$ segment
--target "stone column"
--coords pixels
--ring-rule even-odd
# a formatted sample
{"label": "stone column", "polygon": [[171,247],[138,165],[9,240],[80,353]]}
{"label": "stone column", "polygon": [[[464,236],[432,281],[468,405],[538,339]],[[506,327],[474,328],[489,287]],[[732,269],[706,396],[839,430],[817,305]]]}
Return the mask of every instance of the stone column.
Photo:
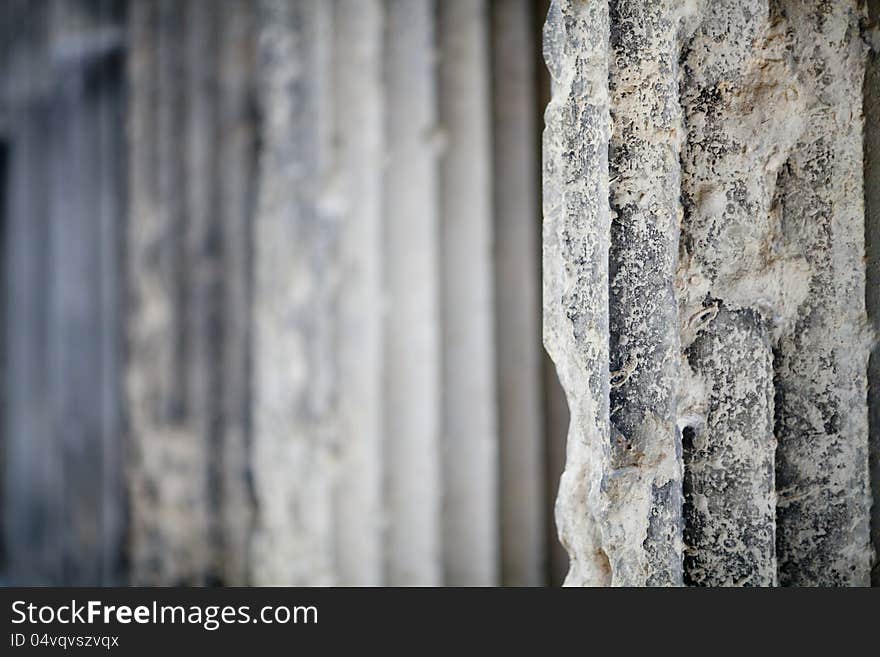
{"label": "stone column", "polygon": [[[781,0],[645,3],[622,1],[579,3],[559,0],[551,6],[544,47],[554,90],[546,115],[544,167],[544,289],[545,341],[567,394],[572,415],[566,468],[557,508],[561,536],[572,558],[569,584],[808,585],[865,585],[871,577],[867,361],[871,340],[865,309],[865,224],[867,210],[869,275],[873,276],[873,117],[872,58],[866,78],[863,25],[870,44],[875,34],[859,3]],[[861,110],[869,116],[863,145]],[[877,305],[868,288],[868,310]]]}
{"label": "stone column", "polygon": [[335,513],[335,545],[338,582],[343,585],[380,585],[383,581],[383,442],[382,397],[384,286],[381,278],[383,257],[382,186],[384,143],[382,76],[382,55],[384,8],[380,0],[336,0],[334,7],[334,89],[339,191],[343,199],[343,226],[340,245],[341,275],[345,281],[340,290],[339,322],[340,402],[340,454]]}
{"label": "stone column", "polygon": [[439,116],[444,149],[440,163],[439,196],[442,279],[442,325],[443,383],[442,394],[443,522],[445,583],[452,585],[492,585],[497,581],[498,542],[498,446],[493,347],[493,308],[490,107],[488,8],[485,3],[472,0],[444,0],[438,4],[439,82],[438,86]]}
{"label": "stone column", "polygon": [[11,582],[30,585],[92,585],[121,583],[122,573],[124,500],[119,389],[120,385],[121,301],[119,296],[123,153],[122,102],[123,98],[122,33],[119,8],[103,2],[75,5],[41,2],[10,4],[3,32],[1,111],[7,118],[8,168],[4,183],[8,190],[4,203],[3,296],[6,307],[4,336],[3,499],[4,542]]}
{"label": "stone column", "polygon": [[338,420],[338,355],[335,348],[340,209],[330,184],[332,105],[331,82],[332,4],[315,0],[299,2],[268,0],[260,3],[258,67],[259,96],[262,124],[257,207],[254,222],[253,413],[252,466],[256,512],[250,565],[254,584],[320,585],[334,583],[333,496],[334,462],[340,439]]}
{"label": "stone column", "polygon": [[248,85],[252,44],[249,10],[241,2],[226,2],[222,13],[208,0],[180,3],[165,0],[133,3],[129,15],[129,223],[125,250],[130,294],[128,313],[127,401],[131,436],[131,544],[132,580],[147,584],[246,583],[247,544],[250,522],[246,451],[247,432],[250,238],[247,226],[252,202],[253,134]]}
{"label": "stone column", "polygon": [[385,326],[385,377],[386,483],[388,514],[385,555],[387,580],[390,585],[436,585],[442,581],[440,424],[441,380],[439,313],[440,287],[438,242],[440,234],[437,209],[437,153],[439,137],[437,129],[434,2],[428,0],[387,0],[384,64],[386,102],[385,125],[388,153],[384,179],[385,262],[384,275],[387,282],[388,304]]}

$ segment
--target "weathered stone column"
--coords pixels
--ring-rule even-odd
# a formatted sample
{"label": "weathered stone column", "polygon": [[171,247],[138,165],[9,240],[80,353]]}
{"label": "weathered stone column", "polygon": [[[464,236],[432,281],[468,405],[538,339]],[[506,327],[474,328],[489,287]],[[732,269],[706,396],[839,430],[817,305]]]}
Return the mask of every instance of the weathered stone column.
{"label": "weathered stone column", "polygon": [[386,354],[385,371],[386,483],[388,514],[385,555],[387,580],[390,585],[436,585],[442,582],[440,421],[441,379],[439,313],[440,287],[438,242],[440,234],[438,214],[436,86],[434,4],[431,0],[387,0],[384,66],[386,102],[385,123],[388,157],[384,180],[385,262],[384,274],[389,295],[385,327]]}
{"label": "weathered stone column", "polygon": [[184,117],[182,102],[186,80],[178,69],[185,62],[181,32],[186,25],[173,10],[172,3],[135,3],[129,15],[130,52],[129,57],[130,218],[127,244],[128,270],[132,296],[129,319],[127,385],[130,429],[132,441],[131,502],[132,580],[139,583],[198,583],[204,581],[208,547],[206,490],[207,448],[204,436],[185,410],[184,385],[187,376],[181,373],[185,341],[182,301],[180,237],[184,230],[183,158],[177,156]]}
{"label": "weathered stone column", "polygon": [[247,7],[239,2],[226,3],[221,13],[207,0],[184,2],[158,1],[133,3],[129,16],[129,220],[126,253],[129,286],[127,395],[131,440],[131,577],[137,583],[164,584],[245,583],[250,518],[246,452],[248,381],[249,235],[245,222],[250,218],[253,141],[246,77],[252,48]]}
{"label": "weathered stone column", "polygon": [[282,585],[331,584],[334,580],[333,497],[334,455],[339,446],[338,411],[338,355],[335,350],[339,233],[339,207],[328,184],[331,162],[332,97],[330,83],[332,31],[332,4],[319,1],[266,0],[260,3],[258,70],[262,123],[258,202],[254,223],[254,256],[253,413],[252,466],[256,511],[250,571],[255,583]]}
{"label": "weathered stone column", "polygon": [[678,208],[678,105],[676,70],[680,14],[676,4],[660,5],[647,10],[638,3],[556,3],[551,6],[544,47],[553,82],[553,97],[546,113],[544,187],[544,273],[545,343],[556,364],[572,415],[567,461],[557,508],[560,534],[573,560],[567,584],[681,584],[681,465],[676,420],[678,354],[677,309],[672,289],[676,261]]}
{"label": "weathered stone column", "polygon": [[[861,3],[782,0],[636,3],[625,0],[552,3],[544,45],[554,91],[546,115],[544,179],[544,284],[545,344],[554,360],[572,412],[567,462],[557,508],[560,533],[573,559],[568,584],[811,585],[867,585],[870,575],[867,360],[871,340],[865,310],[865,228],[869,237],[868,265],[872,276],[874,110],[871,60],[866,78]],[[869,116],[864,144],[860,117],[863,107]],[[873,315],[877,303],[869,287],[868,306]]]}
{"label": "weathered stone column", "polygon": [[784,18],[771,15],[768,0],[751,0],[745,9],[739,0],[706,4],[698,29],[688,44],[682,72],[682,100],[687,134],[682,156],[682,188],[685,207],[678,286],[682,341],[689,368],[682,383],[682,404],[679,412],[684,428],[686,579],[690,585],[771,585],[776,582],[774,461],[772,332],[788,321],[803,296],[804,258],[784,244],[774,242],[779,220],[774,201],[777,174],[800,132],[803,119],[803,97],[787,53]]}

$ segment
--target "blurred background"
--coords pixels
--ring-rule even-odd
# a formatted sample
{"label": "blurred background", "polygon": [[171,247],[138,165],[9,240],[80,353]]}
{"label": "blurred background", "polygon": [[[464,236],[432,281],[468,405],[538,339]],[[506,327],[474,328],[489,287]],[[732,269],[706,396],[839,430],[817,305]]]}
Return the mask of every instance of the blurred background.
{"label": "blurred background", "polygon": [[547,8],[542,0],[4,0],[0,5],[0,367],[3,373],[0,400],[0,575],[6,585],[555,585],[568,566],[553,525],[553,503],[564,456],[568,411],[540,337],[540,133],[549,87],[540,52],[540,30]]}

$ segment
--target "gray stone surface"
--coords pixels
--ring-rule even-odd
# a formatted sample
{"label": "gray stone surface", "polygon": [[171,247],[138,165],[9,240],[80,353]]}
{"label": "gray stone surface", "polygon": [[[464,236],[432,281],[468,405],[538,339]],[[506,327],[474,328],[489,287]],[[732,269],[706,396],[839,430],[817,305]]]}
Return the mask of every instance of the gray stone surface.
{"label": "gray stone surface", "polygon": [[[876,277],[873,241],[874,61],[870,59],[866,78],[863,31],[870,45],[876,34],[858,2],[743,1],[639,3],[616,0],[609,5],[554,2],[547,24],[545,48],[554,86],[546,117],[544,183],[544,283],[545,343],[554,360],[572,412],[567,464],[557,508],[560,533],[573,559],[568,584],[805,585],[867,585],[871,563],[867,359],[872,340],[865,310],[865,212],[867,207],[869,276]],[[877,303],[869,285],[868,307],[874,315]],[[862,144],[862,104],[869,117]]]}
{"label": "gray stone surface", "polygon": [[679,155],[682,132],[677,73],[681,2],[610,1],[611,24],[609,77],[612,129],[609,158],[611,225],[609,263],[609,298],[611,459],[608,486],[611,506],[608,512],[620,519],[609,518],[611,525],[621,528],[611,540],[620,544],[619,581],[633,585],[682,585],[682,545],[681,448],[676,421],[676,403],[679,374],[679,334],[676,328],[678,312],[673,287],[677,262],[680,182]]}
{"label": "gray stone surface", "polygon": [[865,243],[862,126],[862,93],[866,50],[858,28],[862,15],[858,2],[815,2],[783,5],[793,36],[792,49],[798,59],[797,76],[802,85],[807,121],[780,178],[781,237],[800,249],[809,268],[808,294],[798,308],[794,324],[781,336],[776,361],[777,385],[776,430],[779,443],[776,468],[778,497],[777,545],[780,585],[869,585],[871,556],[869,532],[870,505],[866,371],[871,339],[865,308]]}
{"label": "gray stone surface", "polygon": [[556,366],[571,414],[565,470],[561,478],[556,510],[560,539],[572,558],[567,585],[601,585],[610,583],[618,555],[606,552],[603,478],[609,455],[608,253],[610,238],[608,155],[610,128],[608,84],[609,50],[609,20],[607,4],[559,0],[552,2],[544,33],[544,54],[551,77],[551,100],[546,110],[543,149],[544,198],[543,255],[544,344]]}
{"label": "gray stone surface", "polygon": [[[709,585],[772,585],[776,582],[774,457],[776,447],[772,423],[773,378],[770,331],[791,319],[791,313],[803,297],[805,263],[797,252],[773,242],[780,221],[773,205],[777,174],[799,133],[803,118],[802,96],[787,51],[785,22],[773,20],[767,0],[718,2],[706,6],[682,62],[682,98],[686,136],[682,154],[682,185],[684,209],[677,288],[681,313],[682,345],[690,366],[682,381],[681,425],[694,433],[694,447],[686,450],[685,583]],[[716,504],[727,509],[722,514],[712,510]]]}

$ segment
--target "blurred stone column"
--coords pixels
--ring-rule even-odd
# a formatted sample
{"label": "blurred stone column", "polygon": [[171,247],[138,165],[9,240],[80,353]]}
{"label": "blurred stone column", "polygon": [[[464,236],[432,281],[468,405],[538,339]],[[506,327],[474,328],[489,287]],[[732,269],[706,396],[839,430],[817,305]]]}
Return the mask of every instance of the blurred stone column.
{"label": "blurred stone column", "polygon": [[383,368],[384,346],[382,330],[385,306],[385,285],[381,277],[384,254],[382,198],[385,151],[384,98],[382,86],[382,61],[384,6],[381,0],[335,0],[333,69],[337,174],[343,214],[340,247],[341,272],[344,282],[340,290],[339,312],[340,412],[340,466],[338,471],[335,510],[335,540],[337,580],[340,585],[379,586],[384,582],[384,536],[385,504],[383,497]]}
{"label": "blurred stone column", "polygon": [[444,566],[446,585],[493,585],[498,579],[499,536],[498,509],[498,448],[493,305],[491,134],[489,17],[487,4],[476,0],[444,0],[438,4],[439,83],[438,94],[443,153],[440,162],[440,249],[442,269],[441,315],[443,360],[443,419],[442,430]]}
{"label": "blurred stone column", "polygon": [[5,550],[11,582],[32,585],[92,585],[121,583],[124,524],[120,398],[121,309],[119,248],[121,243],[124,162],[122,121],[123,73],[122,4],[96,0],[85,3],[13,2],[3,6],[3,88],[0,97],[7,120],[8,164],[4,227],[5,372],[3,510]]}
{"label": "blurred stone column", "polygon": [[387,513],[386,558],[387,583],[391,585],[437,585],[442,582],[441,473],[440,423],[441,419],[440,285],[437,159],[438,140],[436,107],[435,6],[433,0],[387,0],[383,59],[386,109],[385,122],[388,156],[384,175],[383,212],[386,255],[383,273],[387,282],[388,304],[384,333],[386,343],[384,404]]}
{"label": "blurred stone column", "polygon": [[259,4],[259,47],[257,70],[262,123],[257,206],[254,221],[253,412],[252,467],[256,510],[250,569],[255,585],[323,585],[335,582],[333,496],[336,461],[340,449],[337,306],[340,276],[339,254],[341,207],[331,179],[333,162],[332,133],[334,107],[330,74],[333,38],[332,2],[267,0]]}
{"label": "blurred stone column", "polygon": [[253,136],[247,79],[253,46],[247,3],[224,1],[222,12],[209,0],[147,0],[131,3],[129,18],[129,224],[125,251],[130,294],[127,318],[128,357],[126,383],[131,440],[130,471],[132,580],[144,584],[246,583],[250,504],[246,455],[249,354],[246,346],[249,333],[250,241],[246,225],[252,202]]}

